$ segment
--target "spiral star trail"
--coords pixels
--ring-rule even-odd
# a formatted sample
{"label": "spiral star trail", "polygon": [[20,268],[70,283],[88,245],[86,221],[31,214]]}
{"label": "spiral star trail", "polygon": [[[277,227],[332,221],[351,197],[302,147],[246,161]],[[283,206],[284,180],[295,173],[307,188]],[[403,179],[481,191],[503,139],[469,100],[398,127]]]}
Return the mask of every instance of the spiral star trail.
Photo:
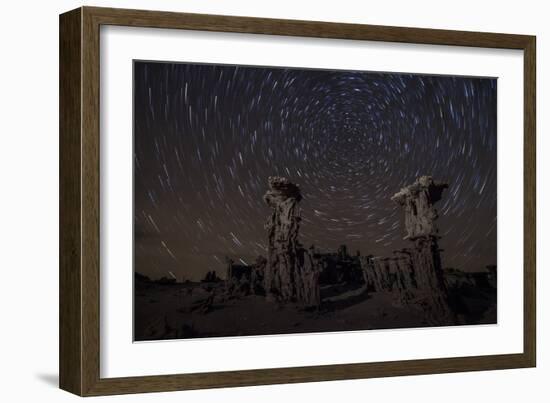
{"label": "spiral star trail", "polygon": [[135,270],[152,278],[167,276],[169,271],[181,278],[196,280],[212,269],[223,276],[226,255],[237,262],[252,263],[258,255],[266,255],[266,233],[263,225],[271,211],[262,200],[269,176],[283,176],[300,185],[303,195],[300,240],[307,248],[311,245],[325,251],[333,251],[344,243],[350,251],[384,256],[406,245],[402,211],[389,197],[423,174],[450,184],[437,206],[444,266],[475,272],[496,261],[497,121],[496,117],[497,79],[486,78],[328,70],[148,62],[135,61],[134,67],[134,202]]}

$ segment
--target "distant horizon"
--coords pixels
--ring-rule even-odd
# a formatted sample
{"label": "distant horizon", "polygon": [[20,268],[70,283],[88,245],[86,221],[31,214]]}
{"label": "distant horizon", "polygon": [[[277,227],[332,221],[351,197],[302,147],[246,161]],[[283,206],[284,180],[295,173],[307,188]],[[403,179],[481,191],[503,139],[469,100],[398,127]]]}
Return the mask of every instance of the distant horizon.
{"label": "distant horizon", "polygon": [[[227,264],[223,264],[218,268],[213,267],[209,270],[206,270],[205,272],[194,278],[186,278],[184,275],[177,277],[176,282],[181,283],[181,279],[197,282],[201,281],[208,272],[215,271],[217,276],[225,281]],[[496,261],[494,263],[480,264],[480,266],[468,270],[467,268],[443,265],[443,270],[453,269],[457,269],[466,273],[476,273],[486,271],[488,266],[493,266],[498,268]],[[248,256],[249,260],[245,260],[247,256],[231,256],[227,255],[228,258],[232,259],[234,264],[241,264],[247,266],[253,266],[256,259],[260,256],[266,257],[267,253],[262,255]],[[355,250],[351,250],[347,248],[348,256],[355,256],[358,250],[361,256],[367,256],[371,255],[375,258],[381,258],[388,257],[393,250],[388,250],[388,256],[382,254],[380,255],[375,255],[368,253],[364,253],[361,249]],[[164,278],[169,278],[169,271],[174,272],[174,269],[166,269],[164,274],[160,273],[157,277],[147,276],[153,281],[154,281]],[[342,246],[347,246],[345,243],[334,249],[324,250],[316,248],[322,254],[338,254],[339,247]],[[443,249],[442,256],[443,264],[445,261],[444,250]],[[134,272],[145,276],[145,274],[135,270]],[[310,245],[302,245],[307,249]]]}

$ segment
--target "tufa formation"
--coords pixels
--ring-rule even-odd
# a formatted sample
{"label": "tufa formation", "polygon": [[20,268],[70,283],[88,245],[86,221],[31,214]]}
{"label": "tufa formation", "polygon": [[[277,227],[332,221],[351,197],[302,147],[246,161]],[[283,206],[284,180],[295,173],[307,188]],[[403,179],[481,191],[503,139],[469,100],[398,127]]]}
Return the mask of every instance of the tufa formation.
{"label": "tufa formation", "polygon": [[403,188],[390,199],[404,208],[405,212],[405,225],[407,233],[406,239],[413,239],[424,236],[437,236],[438,231],[434,223],[438,217],[437,211],[434,207],[434,204],[441,199],[443,191],[449,185],[445,183],[437,183],[429,176],[422,176],[411,185]]}
{"label": "tufa formation", "polygon": [[376,258],[372,256],[362,257],[361,262],[364,272],[365,281],[376,291],[388,290],[396,293],[398,303],[419,306],[424,311],[427,323],[438,325],[453,323],[455,319],[448,302],[448,298],[438,243],[438,232],[435,222],[438,217],[434,204],[441,199],[443,190],[449,186],[444,183],[437,183],[429,176],[422,176],[411,185],[403,188],[390,199],[402,206],[405,212],[405,225],[407,233],[406,238],[412,243],[411,247],[394,252],[392,257]]}
{"label": "tufa formation", "polygon": [[268,235],[268,254],[264,274],[264,288],[268,298],[286,302],[295,302],[305,306],[316,306],[320,305],[319,271],[311,254],[302,247],[298,240],[299,229],[301,221],[299,203],[302,198],[299,187],[283,177],[270,177],[268,181],[269,189],[264,196],[264,201],[273,211],[265,225]]}
{"label": "tufa formation", "polygon": [[343,282],[364,284],[365,290],[376,292],[389,292],[393,294],[395,304],[418,308],[423,312],[426,322],[433,325],[453,324],[456,320],[449,305],[438,241],[436,222],[438,215],[434,204],[441,199],[443,191],[449,185],[435,182],[430,176],[422,176],[411,185],[403,188],[390,199],[405,209],[405,220],[406,238],[410,243],[410,247],[395,251],[390,257],[361,256],[359,252],[354,256],[349,255],[344,244],[336,253],[321,253],[312,246],[306,250],[298,240],[301,219],[299,203],[302,198],[299,186],[282,177],[269,177],[269,188],[263,198],[272,211],[265,225],[268,239],[267,258],[260,256],[253,265],[235,264],[231,259],[227,260],[226,289],[230,295],[265,295],[269,299],[284,303],[295,303],[304,307],[319,307],[321,303],[320,284],[335,284]]}

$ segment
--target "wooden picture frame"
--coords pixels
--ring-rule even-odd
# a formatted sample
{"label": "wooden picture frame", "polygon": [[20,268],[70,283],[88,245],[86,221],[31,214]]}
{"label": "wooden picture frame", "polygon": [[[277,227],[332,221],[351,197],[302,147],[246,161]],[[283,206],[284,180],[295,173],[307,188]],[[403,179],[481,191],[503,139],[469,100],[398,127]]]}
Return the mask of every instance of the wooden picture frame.
{"label": "wooden picture frame", "polygon": [[[536,366],[536,334],[535,283],[536,229],[535,90],[536,42],[534,36],[319,22],[286,20],[86,7],[82,7],[60,15],[60,295],[60,388],[81,396],[103,395],[286,383],[319,381],[531,367]],[[99,75],[100,25],[113,25],[210,31],[361,40],[524,50],[524,253],[524,304],[523,353],[497,355],[283,368],[116,378],[100,378],[99,251],[100,240],[99,225],[99,186],[100,181],[99,164]]]}

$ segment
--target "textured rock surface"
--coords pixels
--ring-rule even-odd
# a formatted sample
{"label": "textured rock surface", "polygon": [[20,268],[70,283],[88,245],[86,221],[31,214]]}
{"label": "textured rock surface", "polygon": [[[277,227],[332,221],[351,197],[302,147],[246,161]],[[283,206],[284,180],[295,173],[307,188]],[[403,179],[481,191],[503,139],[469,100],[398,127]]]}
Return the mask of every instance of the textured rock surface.
{"label": "textured rock surface", "polygon": [[261,295],[265,294],[263,278],[267,261],[263,256],[258,256],[254,264],[252,265],[235,264],[233,260],[227,257],[226,258],[226,270],[225,291],[228,296],[244,296],[252,294]]}
{"label": "textured rock surface", "polygon": [[415,238],[415,244],[411,251],[411,263],[415,270],[415,278],[418,291],[413,294],[415,298],[425,311],[429,322],[435,324],[444,324],[452,322],[454,320],[452,311],[449,306],[447,291],[444,279],[439,247],[437,242],[437,238],[433,236]]}
{"label": "textured rock surface", "polygon": [[375,291],[388,291],[396,294],[395,301],[403,304],[419,306],[424,312],[427,321],[431,324],[448,324],[454,321],[453,315],[448,303],[448,299],[441,261],[440,252],[437,240],[437,229],[435,222],[438,216],[433,204],[441,199],[443,189],[448,185],[435,183],[431,177],[423,176],[411,185],[403,189],[391,198],[404,208],[407,237],[412,244],[410,248],[394,251],[392,257],[361,257],[361,263],[364,273],[365,281],[369,287]]}
{"label": "textured rock surface", "polygon": [[449,185],[445,183],[435,183],[431,176],[422,176],[416,180],[413,184],[403,188],[391,198],[394,201],[403,207],[405,211],[405,225],[407,232],[405,239],[409,238],[413,239],[420,236],[436,236],[438,232],[434,222],[438,217],[438,213],[434,206],[435,203],[440,200],[444,189]]}
{"label": "textured rock surface", "polygon": [[268,235],[268,255],[264,273],[264,287],[268,297],[287,302],[296,302],[308,306],[316,306],[320,303],[319,280],[319,271],[313,256],[300,245],[298,237],[301,218],[298,204],[302,198],[299,187],[282,177],[269,177],[269,189],[264,196],[264,201],[274,210],[265,225]]}

